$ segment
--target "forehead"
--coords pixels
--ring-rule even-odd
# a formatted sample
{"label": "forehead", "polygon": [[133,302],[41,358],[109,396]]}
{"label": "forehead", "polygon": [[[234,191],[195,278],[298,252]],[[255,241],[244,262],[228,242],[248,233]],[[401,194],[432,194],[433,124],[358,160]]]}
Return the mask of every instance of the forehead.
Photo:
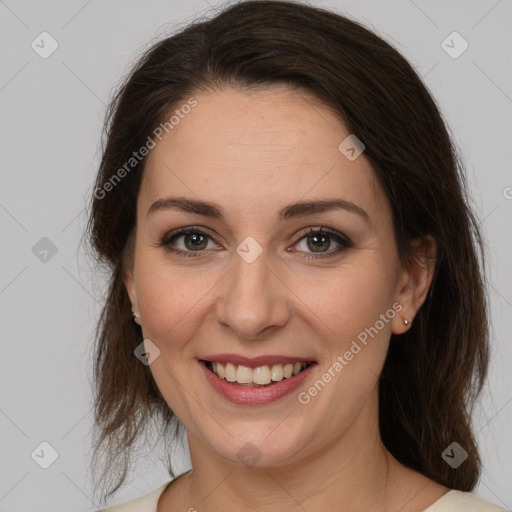
{"label": "forehead", "polygon": [[[151,202],[167,195],[182,195],[224,203],[226,208],[241,211],[242,203],[249,212],[252,208],[279,209],[283,204],[301,199],[340,196],[364,203],[368,211],[384,206],[385,199],[369,163],[362,155],[352,162],[339,149],[340,144],[351,135],[338,115],[312,95],[282,86],[257,92],[231,89],[195,94],[196,106],[183,112],[174,126],[151,151],[147,161],[139,199],[146,210]],[[174,109],[180,109],[179,103]]]}

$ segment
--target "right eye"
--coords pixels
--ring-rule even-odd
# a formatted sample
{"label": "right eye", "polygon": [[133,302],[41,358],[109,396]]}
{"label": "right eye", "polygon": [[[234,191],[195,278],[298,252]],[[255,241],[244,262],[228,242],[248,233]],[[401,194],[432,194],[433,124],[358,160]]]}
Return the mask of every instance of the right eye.
{"label": "right eye", "polygon": [[[160,245],[166,249],[183,257],[199,257],[208,247],[210,241],[214,247],[210,247],[209,249],[219,248],[220,246],[214,242],[210,235],[196,228],[181,228],[168,234],[161,240]],[[180,239],[180,243],[176,242]]]}

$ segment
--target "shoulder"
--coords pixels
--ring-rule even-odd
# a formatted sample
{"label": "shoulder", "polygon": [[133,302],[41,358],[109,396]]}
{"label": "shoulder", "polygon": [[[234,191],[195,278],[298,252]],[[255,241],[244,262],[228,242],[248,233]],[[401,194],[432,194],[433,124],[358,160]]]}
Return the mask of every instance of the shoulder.
{"label": "shoulder", "polygon": [[167,482],[159,488],[141,497],[128,501],[97,511],[98,512],[157,512],[157,507],[160,496],[162,495],[164,491],[170,484],[191,471],[191,468]]}
{"label": "shoulder", "polygon": [[425,510],[424,512],[506,512],[506,510],[498,506],[484,500],[471,493],[455,490],[451,490],[443,496],[437,501]]}
{"label": "shoulder", "polygon": [[115,505],[99,511],[97,512],[156,512],[159,498],[171,481],[164,484],[164,485],[148,494],[138,498]]}

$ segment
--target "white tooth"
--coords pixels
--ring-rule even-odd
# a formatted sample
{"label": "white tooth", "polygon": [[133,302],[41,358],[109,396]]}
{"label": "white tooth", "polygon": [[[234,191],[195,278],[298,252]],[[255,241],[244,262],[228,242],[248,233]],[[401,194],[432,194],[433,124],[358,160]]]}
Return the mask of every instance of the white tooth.
{"label": "white tooth", "polygon": [[302,367],[302,363],[295,363],[293,367],[293,374],[294,376],[298,374],[301,371]]}
{"label": "white tooth", "polygon": [[260,367],[255,368],[253,371],[252,381],[257,384],[263,384],[263,385],[271,383],[271,375],[269,366],[265,365]]}
{"label": "white tooth", "polygon": [[271,377],[272,381],[281,381],[283,378],[283,365],[281,364],[277,364],[272,366],[271,371]]}
{"label": "white tooth", "polygon": [[236,371],[236,381],[241,384],[250,383],[252,383],[253,375],[253,371],[251,368],[240,365],[239,365]]}
{"label": "white tooth", "polygon": [[216,371],[217,375],[221,378],[224,378],[225,376],[225,371],[223,365],[219,362],[217,362],[216,365]]}
{"label": "white tooth", "polygon": [[236,367],[231,363],[227,363],[225,369],[225,379],[229,382],[233,382],[237,380],[236,377]]}
{"label": "white tooth", "polygon": [[213,370],[219,377],[224,379],[229,382],[237,382],[241,384],[249,384],[253,383],[261,385],[266,385],[271,383],[272,381],[277,382],[289,378],[298,374],[304,368],[304,363],[300,363],[276,364],[271,367],[265,365],[254,369],[242,365],[236,366],[231,363],[223,364],[219,362],[213,362],[212,365]]}

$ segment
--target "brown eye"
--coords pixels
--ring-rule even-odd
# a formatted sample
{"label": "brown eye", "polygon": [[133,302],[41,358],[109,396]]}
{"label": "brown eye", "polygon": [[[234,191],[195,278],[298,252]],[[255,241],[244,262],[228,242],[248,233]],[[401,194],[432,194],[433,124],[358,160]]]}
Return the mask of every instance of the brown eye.
{"label": "brown eye", "polygon": [[158,244],[166,250],[184,257],[192,257],[201,256],[208,249],[217,249],[222,248],[217,244],[216,244],[210,235],[198,229],[187,228],[183,228],[166,235]]}
{"label": "brown eye", "polygon": [[311,228],[303,235],[295,245],[298,251],[307,255],[301,257],[308,259],[312,259],[333,256],[348,248],[353,247],[352,241],[347,237],[335,231],[328,230],[324,228],[319,229]]}
{"label": "brown eye", "polygon": [[208,241],[207,237],[200,233],[186,233],[188,234],[182,235],[184,240],[184,244],[186,248],[193,251],[205,249],[207,245]]}
{"label": "brown eye", "polygon": [[314,235],[309,235],[306,237],[307,241],[307,245],[309,249],[310,249],[314,252],[323,252],[324,250],[328,250],[331,244],[331,240],[329,236],[316,234]]}

